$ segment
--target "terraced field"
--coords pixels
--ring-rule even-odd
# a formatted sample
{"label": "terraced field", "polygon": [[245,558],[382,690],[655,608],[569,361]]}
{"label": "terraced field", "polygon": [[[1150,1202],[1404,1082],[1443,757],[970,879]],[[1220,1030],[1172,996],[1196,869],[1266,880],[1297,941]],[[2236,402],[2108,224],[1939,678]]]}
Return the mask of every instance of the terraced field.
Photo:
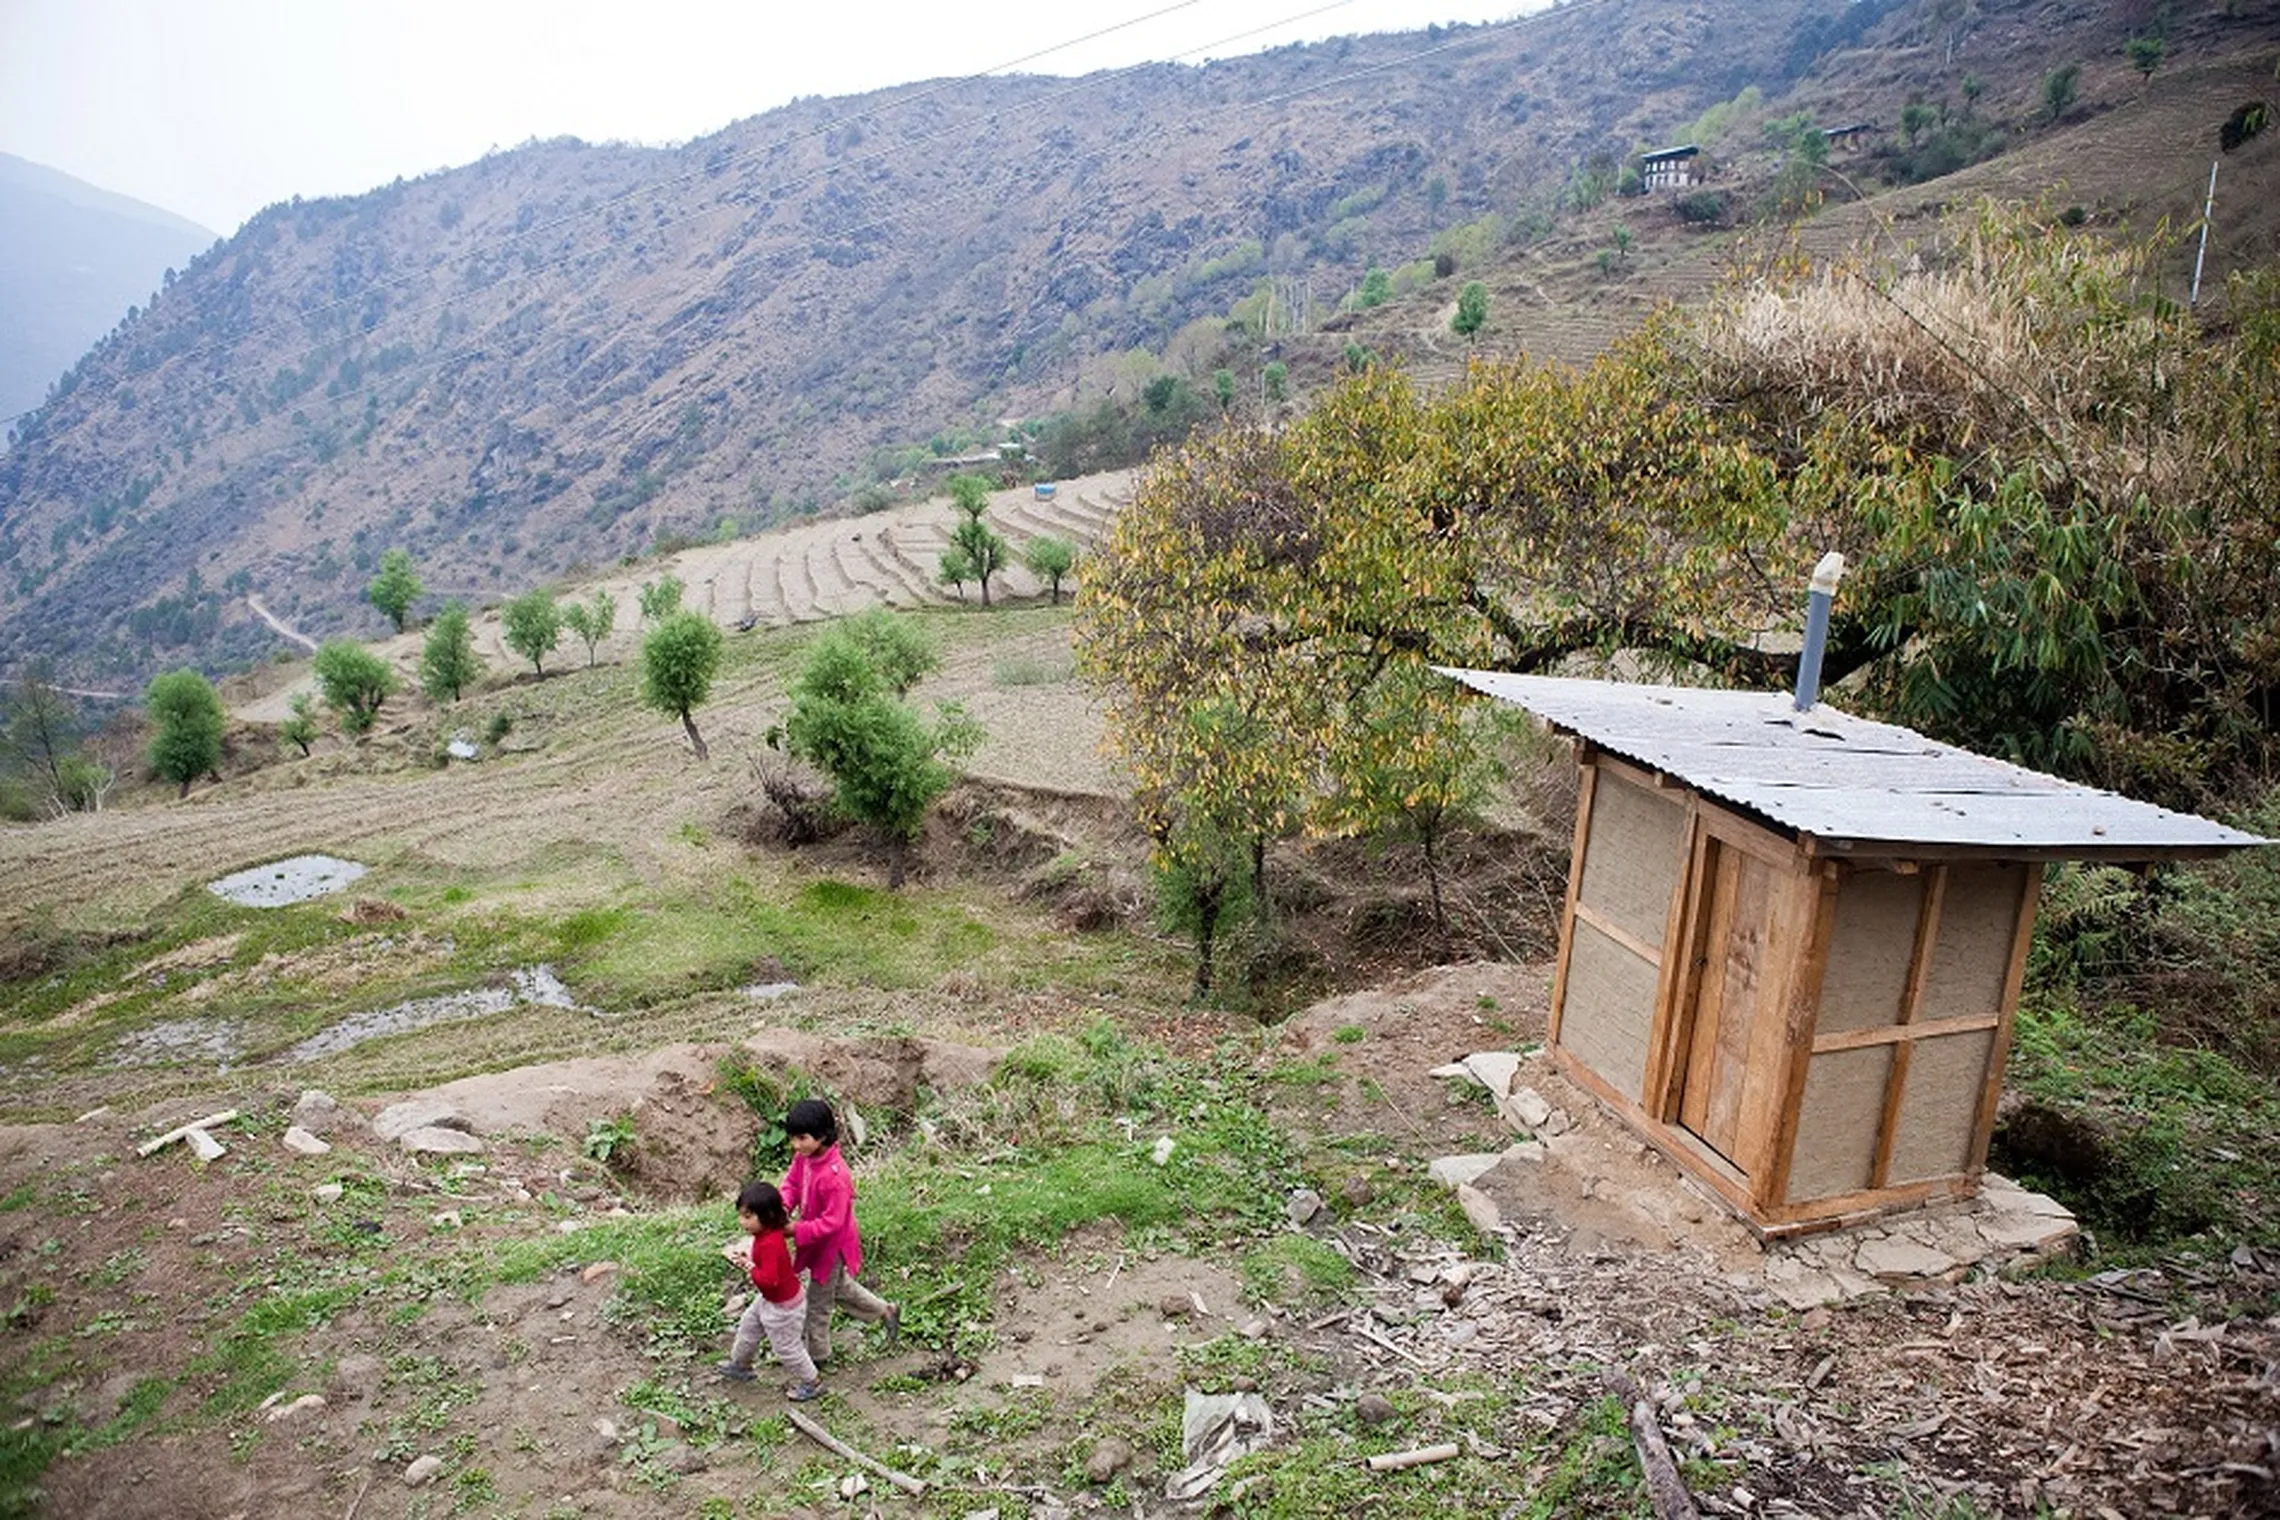
{"label": "terraced field", "polygon": [[[960,597],[938,579],[939,562],[957,516],[946,497],[851,519],[817,520],[604,573],[561,592],[566,601],[605,591],[617,602],[616,630],[594,652],[599,663],[631,660],[639,644],[638,594],[642,585],[670,574],[685,582],[684,604],[730,629],[777,628],[813,623],[875,607],[906,609],[958,605]],[[1133,472],[1120,471],[1061,482],[1048,500],[1026,487],[993,493],[986,519],[1018,553],[1035,536],[1057,536],[1075,544],[1080,554],[1102,537],[1132,488]],[[481,611],[473,621],[478,652],[497,671],[528,670],[529,662],[506,646],[497,607]],[[247,721],[273,723],[285,718],[292,695],[314,687],[307,676],[237,706],[237,715]],[[1048,590],[1017,563],[993,578],[992,601],[1034,601]],[[374,644],[415,690],[421,635],[410,633]],[[546,664],[551,671],[585,664],[584,646],[569,633]],[[978,589],[968,585],[963,600],[978,605]]]}

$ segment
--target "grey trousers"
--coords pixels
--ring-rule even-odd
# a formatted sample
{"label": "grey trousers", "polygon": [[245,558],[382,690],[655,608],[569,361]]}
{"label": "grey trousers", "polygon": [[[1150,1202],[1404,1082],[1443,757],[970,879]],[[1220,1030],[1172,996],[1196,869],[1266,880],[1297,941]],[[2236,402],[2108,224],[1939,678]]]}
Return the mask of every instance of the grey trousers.
{"label": "grey trousers", "polygon": [[756,1293],[737,1324],[729,1360],[739,1366],[751,1367],[761,1339],[766,1338],[783,1368],[796,1383],[811,1383],[817,1379],[817,1369],[807,1350],[803,1334],[807,1321],[807,1294],[779,1305]]}
{"label": "grey trousers", "polygon": [[860,1321],[877,1322],[886,1318],[892,1306],[847,1273],[844,1262],[838,1262],[828,1280],[811,1280],[806,1293],[804,1339],[807,1352],[819,1364],[831,1355],[830,1320],[835,1304]]}

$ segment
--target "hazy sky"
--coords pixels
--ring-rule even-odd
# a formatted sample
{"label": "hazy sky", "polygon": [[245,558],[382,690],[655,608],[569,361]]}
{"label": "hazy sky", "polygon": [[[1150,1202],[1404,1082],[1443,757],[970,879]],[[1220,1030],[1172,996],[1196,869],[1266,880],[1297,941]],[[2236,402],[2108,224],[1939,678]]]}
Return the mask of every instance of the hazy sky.
{"label": "hazy sky", "polygon": [[801,95],[838,95],[896,83],[1001,70],[1073,74],[1153,59],[1198,60],[1339,34],[1418,29],[1435,22],[1499,20],[1549,0],[1094,0],[1091,4],[988,0],[970,6],[878,0],[316,0],[0,0],[0,149],[175,212],[226,235],[264,205],[291,197],[354,193],[546,136],[662,143],[700,136]]}

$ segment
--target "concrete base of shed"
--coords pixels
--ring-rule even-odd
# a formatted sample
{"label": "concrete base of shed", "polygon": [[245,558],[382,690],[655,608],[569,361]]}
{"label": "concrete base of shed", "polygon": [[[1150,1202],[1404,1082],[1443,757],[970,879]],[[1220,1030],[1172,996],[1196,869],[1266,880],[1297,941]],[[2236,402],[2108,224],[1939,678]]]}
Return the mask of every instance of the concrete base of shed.
{"label": "concrete base of shed", "polygon": [[1701,1258],[1739,1287],[1758,1288],[1796,1309],[1937,1286],[2046,1259],[2070,1249],[2079,1232],[2072,1214],[2056,1201],[1988,1173],[1977,1196],[1840,1223],[1808,1236],[1766,1242],[1589,1095],[1561,1078],[1540,1052],[1482,1052],[1435,1070],[1432,1075],[1487,1087],[1518,1141],[1503,1151],[1433,1160],[1432,1175],[1455,1189],[1469,1216],[1483,1231],[1561,1232],[1575,1251],[1679,1251]]}

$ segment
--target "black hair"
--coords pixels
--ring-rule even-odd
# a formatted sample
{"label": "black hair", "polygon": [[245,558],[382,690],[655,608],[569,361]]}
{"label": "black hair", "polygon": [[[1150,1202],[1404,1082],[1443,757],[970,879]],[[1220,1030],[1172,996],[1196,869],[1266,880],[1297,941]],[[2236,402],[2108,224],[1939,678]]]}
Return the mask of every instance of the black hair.
{"label": "black hair", "polygon": [[810,1136],[826,1147],[837,1142],[838,1134],[835,1118],[829,1104],[819,1098],[797,1100],[791,1107],[784,1122],[784,1128],[788,1136]]}
{"label": "black hair", "polygon": [[739,1213],[750,1213],[758,1219],[764,1229],[781,1230],[788,1226],[788,1215],[777,1187],[765,1181],[755,1180],[746,1183],[739,1192],[736,1202]]}

